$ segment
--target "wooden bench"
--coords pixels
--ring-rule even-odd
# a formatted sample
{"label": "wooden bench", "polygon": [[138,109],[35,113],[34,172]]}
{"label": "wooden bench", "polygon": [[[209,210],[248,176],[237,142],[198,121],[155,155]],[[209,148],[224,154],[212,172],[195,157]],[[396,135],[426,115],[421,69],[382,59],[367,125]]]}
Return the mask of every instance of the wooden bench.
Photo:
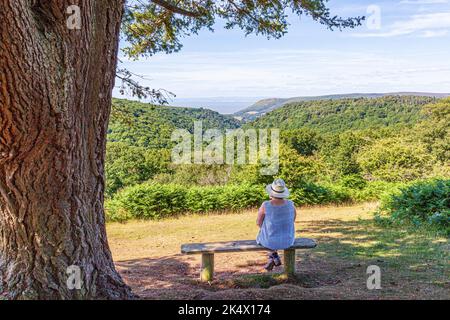
{"label": "wooden bench", "polygon": [[[181,253],[190,255],[195,254],[202,254],[202,262],[200,280],[205,282],[213,280],[214,270],[214,254],[217,253],[243,252],[248,251],[267,251],[268,249],[257,244],[255,240],[245,240],[243,241],[234,241],[210,243],[199,243],[183,244],[181,247]],[[285,273],[289,276],[295,274],[295,249],[310,249],[316,247],[316,243],[314,240],[306,238],[297,238],[293,246],[285,250],[284,251],[284,267]]]}

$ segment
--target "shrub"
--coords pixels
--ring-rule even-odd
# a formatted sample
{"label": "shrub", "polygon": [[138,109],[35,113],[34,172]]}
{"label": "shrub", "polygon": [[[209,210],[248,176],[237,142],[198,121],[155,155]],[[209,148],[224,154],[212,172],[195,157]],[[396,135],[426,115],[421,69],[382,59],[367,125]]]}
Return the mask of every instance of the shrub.
{"label": "shrub", "polygon": [[388,213],[388,218],[392,223],[401,224],[408,224],[417,227],[425,225],[435,227],[449,235],[450,232],[450,180],[430,180],[416,183],[401,189],[400,193],[387,198],[382,201],[381,212]]}
{"label": "shrub", "polygon": [[361,170],[356,158],[359,151],[367,142],[365,138],[358,133],[352,132],[346,132],[339,135],[334,135],[327,137],[327,138],[321,147],[321,153],[324,157],[331,171],[334,172],[333,176],[342,176],[355,174],[359,174]]}
{"label": "shrub", "polygon": [[366,184],[363,189],[356,189],[352,190],[352,199],[357,202],[366,201],[371,201],[380,200],[384,198],[384,197],[388,197],[396,193],[398,193],[401,187],[405,187],[407,184],[403,183],[399,183],[380,181],[374,181]]}
{"label": "shrub", "polygon": [[129,211],[122,207],[121,203],[119,201],[115,200],[107,200],[105,205],[106,209],[106,217],[108,221],[123,222],[133,219],[133,215]]}
{"label": "shrub", "polygon": [[353,202],[352,193],[352,191],[347,188],[337,185],[328,185],[329,195],[328,202],[326,203],[334,203],[336,204]]}
{"label": "shrub", "polygon": [[314,157],[307,157],[299,155],[295,149],[282,145],[280,148],[280,162],[279,173],[277,177],[281,178],[289,185],[294,185],[303,183],[305,181],[311,181],[320,174],[322,165],[320,161]]}
{"label": "shrub", "polygon": [[260,205],[263,201],[268,199],[268,195],[266,193],[263,185],[231,185],[223,188],[221,198],[222,202],[226,204],[226,209],[236,210],[248,208],[253,207]]}
{"label": "shrub", "polygon": [[364,178],[357,174],[354,174],[350,175],[342,176],[339,182],[339,186],[340,185],[347,188],[356,189],[363,189],[367,186],[367,182]]}
{"label": "shrub", "polygon": [[228,182],[228,173],[229,169],[228,165],[220,165],[216,164],[206,165],[200,165],[174,164],[170,165],[171,173],[165,173],[159,174],[153,177],[152,182],[164,184],[168,181],[173,184],[189,186],[193,185],[200,186],[205,186],[222,185]]}
{"label": "shrub", "polygon": [[433,160],[423,143],[396,138],[388,138],[379,140],[375,143],[363,149],[358,156],[358,162],[363,170],[365,175],[377,180],[392,181],[390,182],[401,181],[411,181],[425,177],[432,168],[433,164]]}
{"label": "shrub", "polygon": [[308,128],[302,128],[300,129],[292,130],[288,130],[282,131],[282,142],[291,147],[295,149],[300,155],[307,156],[311,156],[318,150],[319,142],[320,138],[316,131]]}
{"label": "shrub", "polygon": [[186,202],[186,206],[189,211],[194,212],[204,212],[220,210],[224,209],[227,205],[222,201],[223,199],[221,196],[223,187],[192,187],[187,191]]}
{"label": "shrub", "polygon": [[193,187],[188,190],[186,200],[186,207],[188,212],[204,212],[222,210],[236,210],[245,209],[257,206],[267,199],[263,186],[257,185],[226,185],[228,186],[210,187]]}
{"label": "shrub", "polygon": [[329,185],[319,185],[312,183],[305,183],[296,186],[292,188],[291,197],[295,204],[300,205],[309,205],[320,204],[339,203],[348,202],[352,200],[349,193],[345,188]]}
{"label": "shrub", "polygon": [[154,176],[168,171],[168,164],[170,160],[170,154],[169,150],[163,149],[147,149],[140,147],[132,146],[119,142],[108,142],[107,149],[107,153],[105,169],[106,175],[106,196],[113,197],[116,192],[122,188],[125,187],[142,183],[150,179]]}
{"label": "shrub", "polygon": [[267,196],[262,185],[235,185],[200,187],[188,187],[170,184],[166,185],[158,184],[141,184],[126,188],[119,192],[114,199],[107,201],[106,206],[107,217],[109,221],[124,221],[132,218],[139,219],[157,219],[188,212],[203,213],[212,211],[229,210],[233,211],[257,206],[267,199]]}
{"label": "shrub", "polygon": [[[131,219],[158,219],[170,216],[187,213],[205,213],[213,211],[235,211],[259,206],[263,201],[268,199],[264,186],[259,184],[251,184],[216,186],[198,186],[190,187],[172,184],[145,183],[128,187],[118,192],[114,198],[107,201],[106,206],[107,217],[109,221],[123,221]],[[354,189],[339,185],[327,183],[317,184],[309,182],[297,184],[290,188],[291,192],[291,199],[298,205],[335,204],[346,203],[354,201],[361,201],[374,200],[390,196],[399,190],[400,184],[381,182],[371,182],[363,189]],[[445,217],[440,211],[431,218],[434,223],[440,223]]]}
{"label": "shrub", "polygon": [[109,220],[121,220],[120,217],[144,219],[157,219],[168,216],[181,213],[186,210],[186,196],[187,190],[183,187],[175,185],[145,184],[139,184],[125,189],[117,194],[114,199],[107,202],[107,215]]}

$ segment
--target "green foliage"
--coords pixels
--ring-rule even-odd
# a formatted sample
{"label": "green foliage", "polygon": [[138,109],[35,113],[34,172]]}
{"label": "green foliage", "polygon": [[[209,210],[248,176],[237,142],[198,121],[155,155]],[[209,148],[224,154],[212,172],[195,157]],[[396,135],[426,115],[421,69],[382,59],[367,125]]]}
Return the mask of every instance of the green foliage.
{"label": "green foliage", "polygon": [[314,180],[315,177],[319,174],[321,165],[320,161],[312,157],[305,157],[300,155],[293,149],[282,145],[280,148],[280,165],[279,172],[276,176],[283,179],[289,185],[294,185],[302,182]]}
{"label": "green foliage", "polygon": [[366,137],[357,132],[348,131],[338,135],[328,136],[323,144],[321,148],[321,154],[323,155],[330,167],[336,176],[355,175],[359,174],[361,170],[360,166],[357,161],[357,156],[360,149],[368,143]]}
{"label": "green foliage", "polygon": [[440,100],[436,103],[425,106],[423,112],[428,118],[413,130],[416,131],[410,135],[416,134],[426,147],[428,152],[435,156],[437,160],[443,164],[448,164],[450,161],[450,98]]}
{"label": "green foliage", "polygon": [[118,221],[125,220],[130,217],[138,219],[157,219],[181,213],[186,209],[186,188],[181,186],[173,185],[145,184],[140,184],[134,186],[128,187],[117,194],[113,199],[106,202],[106,208],[107,218],[112,221]]}
{"label": "green foliage", "polygon": [[[124,221],[132,218],[137,219],[158,219],[174,215],[189,213],[205,213],[213,211],[233,211],[256,207],[269,198],[263,185],[235,185],[200,187],[196,186],[189,187],[170,184],[151,184],[146,183],[125,188],[112,199],[106,202],[107,219],[111,221]],[[304,184],[292,189],[291,200],[300,205],[304,205],[347,202],[351,200],[349,194],[344,190],[334,186],[325,187],[313,184]]]}
{"label": "green foliage", "polygon": [[352,189],[357,189],[361,190],[363,189],[367,186],[368,182],[364,178],[359,175],[355,174],[351,174],[353,175],[348,175],[344,176],[339,180],[338,184],[344,187]]}
{"label": "green foliage", "polygon": [[[234,211],[257,207],[268,198],[263,184],[256,185],[246,184],[236,185],[230,184],[222,186],[185,186],[170,184],[145,183],[128,187],[118,192],[116,196],[106,202],[108,221],[123,221],[131,219],[158,219],[170,216],[189,213],[202,213],[226,211]],[[376,182],[368,183],[363,189],[354,189],[335,184],[305,182],[294,185],[290,188],[291,194],[290,198],[297,205],[340,204],[361,201],[368,201],[384,199],[384,203],[390,203],[392,197],[400,192],[401,188],[406,188],[406,184],[382,182]],[[441,212],[432,216],[433,221],[441,221],[442,215]]]}
{"label": "green foliage", "polygon": [[168,165],[170,161],[170,151],[165,149],[147,149],[140,147],[131,146],[120,142],[110,142],[107,146],[107,155],[105,168],[106,174],[106,194],[110,197],[120,189],[124,187],[144,182],[150,179],[157,174],[169,171]]}
{"label": "green foliage", "polygon": [[295,203],[301,205],[305,204],[310,205],[333,204],[351,203],[355,202],[370,201],[376,201],[391,196],[400,190],[400,188],[407,185],[403,183],[394,183],[381,181],[377,181],[364,183],[364,186],[358,183],[346,186],[342,182],[338,183],[313,183],[311,182],[299,184],[292,188],[293,192],[291,198]]}
{"label": "green foliage", "polygon": [[257,165],[236,165],[231,167],[231,170],[229,179],[229,183],[236,184],[242,184],[246,183],[253,184],[267,184],[273,181],[272,176],[262,176],[260,173],[260,167]]}
{"label": "green foliage", "polygon": [[179,107],[159,106],[126,100],[114,99],[113,104],[113,115],[110,122],[108,130],[108,141],[115,142],[124,142],[131,145],[149,148],[169,148],[174,145],[171,141],[172,132],[176,129],[185,129],[192,133],[194,129],[194,121],[202,121],[203,130],[212,129],[217,129],[221,130],[238,128],[240,126],[239,122],[231,117],[222,115],[216,112],[207,109],[183,108]]}
{"label": "green foliage", "polygon": [[312,181],[319,175],[323,167],[321,160],[315,157],[306,157],[301,155],[293,148],[283,144],[280,145],[279,168],[276,175],[261,175],[260,170],[262,165],[253,165],[231,166],[231,170],[229,178],[229,183],[269,184],[276,178],[282,178],[289,185],[293,185],[307,181]]}
{"label": "green foliage", "polygon": [[407,141],[397,138],[389,138],[379,140],[359,153],[358,158],[358,162],[364,173],[368,177],[372,179],[388,181],[410,181],[426,177],[433,165],[432,158],[422,143],[413,141]]}
{"label": "green foliage", "polygon": [[[192,212],[203,213],[214,211],[232,211],[258,206],[267,198],[263,187],[279,176],[286,181],[291,191],[291,198],[297,205],[307,205],[381,200],[386,203],[406,190],[418,179],[437,177],[448,179],[450,173],[448,163],[449,99],[438,100],[435,104],[425,105],[425,101],[435,101],[430,98],[409,98],[390,97],[381,99],[332,101],[331,106],[338,107],[353,102],[347,109],[325,112],[319,108],[317,118],[311,128],[282,130],[281,135],[279,172],[274,176],[260,175],[262,164],[252,165],[172,165],[170,159],[171,133],[176,127],[192,131],[194,120],[203,120],[204,129],[213,128],[225,129],[239,127],[239,123],[230,118],[206,110],[155,106],[118,100],[114,104],[121,110],[114,115],[109,131],[106,162],[107,210],[108,220],[123,221],[133,218],[144,219],[158,219],[168,216]],[[387,112],[388,118],[380,125],[379,120],[366,122],[364,130],[357,130],[359,118],[355,116],[355,111],[364,106],[368,107],[367,113]],[[440,210],[430,215],[427,223],[434,225],[445,224],[448,212]],[[336,115],[335,121],[340,123],[339,130],[333,133],[322,133],[320,128]],[[380,216],[377,220],[391,225],[394,220],[386,220]],[[387,107],[396,110],[396,114],[388,112]],[[407,203],[401,203],[403,209]],[[345,128],[352,130],[338,131]]]}
{"label": "green foliage", "polygon": [[291,190],[291,195],[290,197],[296,205],[305,205],[328,204],[332,203],[337,204],[342,203],[351,202],[351,196],[347,189],[333,185],[320,185],[312,183],[305,183],[294,186]]}
{"label": "green foliage", "polygon": [[319,100],[302,102],[289,104],[275,110],[256,120],[249,126],[260,128],[268,128],[273,127],[283,129],[290,129],[311,128],[316,130],[321,133],[336,133],[348,130],[362,130],[370,128],[381,128],[389,126],[402,126],[415,124],[427,116],[420,113],[423,106],[437,100],[433,98],[409,96],[386,96],[388,97],[370,99],[366,98],[329,100]]}
{"label": "green foliage", "polygon": [[190,211],[195,212],[200,212],[219,211],[224,209],[227,205],[222,201],[224,200],[222,196],[223,192],[223,187],[190,187],[187,192],[186,207],[190,209]]}
{"label": "green foliage", "polygon": [[184,185],[195,185],[200,186],[219,185],[223,185],[229,182],[230,178],[229,176],[232,169],[230,165],[208,165],[185,164],[181,165],[170,165],[171,172],[157,175],[151,180],[158,183],[166,183],[170,182],[175,184]]}
{"label": "green foliage", "polygon": [[368,201],[376,201],[390,196],[394,194],[400,190],[400,188],[406,186],[406,183],[396,182],[374,181],[366,184],[364,188],[351,189],[352,198],[355,202]]}
{"label": "green foliage", "polygon": [[268,196],[265,192],[264,186],[260,185],[232,185],[224,187],[222,191],[223,193],[221,196],[224,203],[226,203],[227,209],[236,210],[254,207],[260,205],[263,201],[268,199]]}
{"label": "green foliage", "polygon": [[107,218],[112,221],[123,221],[131,218],[140,219],[158,219],[174,215],[183,214],[187,212],[202,213],[225,210],[230,211],[240,210],[257,206],[267,199],[263,186],[241,185],[214,186],[204,187],[193,186],[189,187],[171,184],[150,184],[146,183],[126,188],[120,192],[111,200],[107,201]]}
{"label": "green foliage", "polygon": [[319,146],[319,137],[316,131],[309,129],[304,128],[302,129],[290,130],[286,130],[282,132],[281,139],[282,143],[296,150],[300,155],[307,156],[311,156],[318,150]]}
{"label": "green foliage", "polygon": [[[133,218],[138,219],[158,219],[169,216],[188,213],[205,213],[213,211],[233,211],[256,207],[268,198],[263,185],[252,185],[248,184],[238,185],[212,186],[201,187],[197,186],[183,186],[171,184],[150,184],[146,183],[129,187],[122,190],[112,199],[107,201],[107,218],[112,221],[122,221]],[[336,204],[352,202],[352,189],[333,185],[320,185],[312,183],[302,183],[291,188],[291,199],[298,205],[328,204],[332,203]]]}
{"label": "green foliage", "polygon": [[[384,219],[393,224],[404,224],[411,225],[415,227],[419,227],[424,225],[434,227],[444,232],[448,235],[450,234],[450,180],[431,180],[427,181],[421,181],[401,189],[399,194],[395,194],[382,200],[381,212],[385,213],[389,216]],[[383,220],[380,215],[377,220]]]}

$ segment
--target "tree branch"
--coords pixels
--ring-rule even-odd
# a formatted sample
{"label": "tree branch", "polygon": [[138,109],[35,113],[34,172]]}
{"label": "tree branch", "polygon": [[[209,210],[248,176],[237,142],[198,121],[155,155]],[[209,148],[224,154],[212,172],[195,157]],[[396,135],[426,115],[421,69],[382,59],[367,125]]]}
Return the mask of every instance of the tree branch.
{"label": "tree branch", "polygon": [[202,16],[202,14],[201,13],[189,11],[179,7],[167,1],[163,0],[150,0],[154,3],[174,13],[194,18],[198,18]]}
{"label": "tree branch", "polygon": [[243,13],[249,17],[257,23],[260,23],[260,20],[253,15],[252,15],[250,11],[246,10],[246,9],[239,6],[232,0],[227,1],[238,11]]}

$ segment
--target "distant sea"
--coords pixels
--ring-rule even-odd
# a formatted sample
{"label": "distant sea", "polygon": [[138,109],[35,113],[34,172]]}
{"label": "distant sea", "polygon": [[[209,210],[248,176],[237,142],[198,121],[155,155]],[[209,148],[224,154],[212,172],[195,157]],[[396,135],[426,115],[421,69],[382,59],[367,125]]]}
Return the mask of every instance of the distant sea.
{"label": "distant sea", "polygon": [[169,101],[169,105],[182,107],[205,108],[210,109],[218,112],[222,114],[232,114],[250,106],[264,97],[209,97],[207,98],[175,98]]}

